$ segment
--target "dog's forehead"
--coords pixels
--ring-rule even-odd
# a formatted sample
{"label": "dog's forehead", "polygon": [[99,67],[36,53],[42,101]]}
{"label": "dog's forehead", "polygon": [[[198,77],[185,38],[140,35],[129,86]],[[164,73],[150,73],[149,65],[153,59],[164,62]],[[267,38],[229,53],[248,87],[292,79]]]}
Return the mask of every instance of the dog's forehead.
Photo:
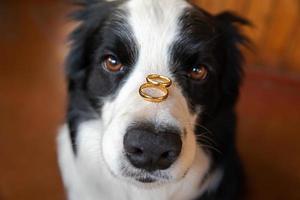
{"label": "dog's forehead", "polygon": [[128,8],[131,15],[138,16],[143,19],[149,19],[156,24],[162,24],[162,22],[165,22],[169,20],[173,20],[176,18],[178,18],[184,9],[190,6],[185,0],[149,0],[145,1],[141,0],[131,0],[127,2],[127,8]]}
{"label": "dog's forehead", "polygon": [[155,70],[164,68],[168,66],[170,51],[170,47],[175,41],[179,33],[180,27],[180,19],[183,14],[184,10],[191,6],[184,0],[149,0],[145,1],[139,0],[131,0],[126,3],[125,8],[128,14],[128,24],[130,25],[139,49],[139,66],[147,65],[147,69],[154,69]]}

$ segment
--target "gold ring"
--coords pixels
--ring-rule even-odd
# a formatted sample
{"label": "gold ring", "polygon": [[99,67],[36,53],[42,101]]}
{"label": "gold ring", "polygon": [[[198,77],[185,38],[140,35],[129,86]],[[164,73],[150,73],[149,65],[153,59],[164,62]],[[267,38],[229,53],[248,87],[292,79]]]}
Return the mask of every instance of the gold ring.
{"label": "gold ring", "polygon": [[155,74],[151,74],[149,75],[148,75],[146,79],[148,83],[152,83],[154,85],[161,85],[165,87],[170,87],[172,83],[171,79],[168,78],[168,77],[161,75]]}
{"label": "gold ring", "polygon": [[[156,85],[152,83],[145,83],[141,85],[139,89],[139,94],[146,100],[152,102],[158,103],[163,101],[168,98],[169,93],[168,89],[165,86],[161,85]],[[163,92],[163,95],[158,97],[152,96],[146,93],[145,93],[144,89],[147,89],[145,88],[157,89]]]}

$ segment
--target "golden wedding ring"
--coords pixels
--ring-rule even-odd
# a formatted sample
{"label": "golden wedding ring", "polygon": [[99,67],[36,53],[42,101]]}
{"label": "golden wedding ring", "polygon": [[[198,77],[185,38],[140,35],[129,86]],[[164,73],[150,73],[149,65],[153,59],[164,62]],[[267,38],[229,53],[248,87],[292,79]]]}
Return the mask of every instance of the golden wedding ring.
{"label": "golden wedding ring", "polygon": [[[158,103],[163,101],[166,100],[169,94],[168,86],[169,88],[173,82],[167,77],[160,75],[155,74],[151,74],[147,76],[146,80],[147,82],[141,85],[139,89],[139,94],[147,101]],[[151,89],[155,89],[159,90],[162,94],[161,96],[156,96],[149,94],[144,90],[148,88]]]}
{"label": "golden wedding ring", "polygon": [[164,85],[162,86],[167,87],[171,86],[172,82],[168,77],[156,74],[151,74],[149,75],[148,75],[146,79],[148,83],[151,83],[155,85]]}
{"label": "golden wedding ring", "polygon": [[[169,93],[168,89],[166,87],[159,85],[155,85],[151,83],[143,83],[139,90],[140,95],[146,100],[152,102],[158,103],[163,101],[168,98]],[[163,93],[162,96],[152,96],[144,91],[145,88],[157,89],[161,91]]]}

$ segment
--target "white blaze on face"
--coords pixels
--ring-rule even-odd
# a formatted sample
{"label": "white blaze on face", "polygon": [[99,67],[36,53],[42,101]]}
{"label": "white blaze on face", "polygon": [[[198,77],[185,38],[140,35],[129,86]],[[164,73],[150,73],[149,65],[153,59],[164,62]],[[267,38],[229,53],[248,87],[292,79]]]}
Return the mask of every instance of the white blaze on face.
{"label": "white blaze on face", "polygon": [[178,20],[184,10],[188,5],[185,1],[179,0],[149,0],[145,1],[137,0],[133,0],[128,3],[127,8],[129,11],[129,23],[133,30],[134,36],[137,41],[139,49],[139,56],[136,69],[142,74],[146,75],[153,72],[167,76],[171,76],[169,63],[170,59],[170,47],[175,40],[179,31]]}
{"label": "white blaze on face", "polygon": [[123,138],[127,128],[130,124],[135,122],[150,121],[157,125],[161,124],[179,127],[182,131],[186,130],[186,134],[182,139],[183,144],[181,154],[177,160],[168,171],[172,178],[177,179],[181,178],[194,163],[196,155],[201,157],[202,162],[200,167],[204,174],[208,166],[208,159],[201,149],[197,150],[196,140],[194,133],[195,116],[190,113],[185,97],[182,95],[181,88],[175,83],[169,88],[170,94],[166,101],[157,104],[145,101],[139,94],[139,87],[145,82],[145,78],[150,74],[158,74],[166,76],[170,78],[174,81],[170,66],[171,46],[178,38],[180,26],[179,25],[179,19],[183,12],[189,5],[183,0],[131,0],[125,4],[123,8],[128,12],[128,23],[132,31],[138,47],[138,57],[134,68],[127,79],[122,85],[116,96],[112,99],[105,100],[102,110],[102,119],[103,131],[101,140],[102,150],[102,155],[107,166],[115,175],[121,176],[120,166],[121,162],[128,162],[123,154]]}

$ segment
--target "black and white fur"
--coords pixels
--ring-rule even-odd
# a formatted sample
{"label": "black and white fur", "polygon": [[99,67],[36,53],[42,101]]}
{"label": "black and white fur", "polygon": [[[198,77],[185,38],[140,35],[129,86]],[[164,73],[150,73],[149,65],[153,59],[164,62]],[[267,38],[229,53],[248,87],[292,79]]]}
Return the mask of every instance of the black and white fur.
{"label": "black and white fur", "polygon": [[[71,51],[67,60],[67,75],[69,86],[69,104],[66,123],[61,130],[58,137],[58,157],[64,183],[67,191],[68,199],[77,200],[93,200],[97,199],[112,200],[170,200],[188,200],[192,199],[205,200],[233,200],[240,199],[243,184],[241,167],[235,144],[235,136],[236,118],[234,110],[242,74],[241,63],[242,57],[237,45],[246,41],[237,29],[236,24],[246,24],[248,22],[228,12],[213,16],[184,0],[129,0],[119,1],[87,0],[82,3],[83,8],[76,12],[74,16],[81,24],[71,35],[72,43]],[[179,130],[182,143],[181,153],[175,162],[167,169],[148,172],[132,166],[124,153],[123,138],[130,126],[142,126],[150,123],[155,129],[175,127]],[[138,93],[139,86],[145,81],[145,77],[152,73],[164,75],[172,79],[173,83],[167,100],[158,104],[145,101]],[[126,67],[120,72],[112,73],[104,69],[102,62],[103,58],[107,53],[116,55]],[[208,77],[203,81],[196,81],[189,78],[187,74],[191,67],[202,64],[207,67]]]}

